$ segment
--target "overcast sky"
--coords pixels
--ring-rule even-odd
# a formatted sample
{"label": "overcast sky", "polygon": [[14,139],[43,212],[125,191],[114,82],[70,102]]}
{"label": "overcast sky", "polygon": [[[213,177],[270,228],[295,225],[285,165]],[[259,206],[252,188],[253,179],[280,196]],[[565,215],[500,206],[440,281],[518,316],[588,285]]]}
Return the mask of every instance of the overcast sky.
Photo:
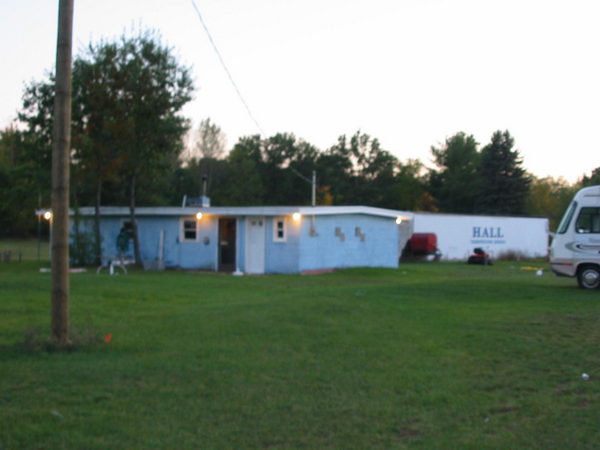
{"label": "overcast sky", "polygon": [[[341,134],[351,135],[358,129],[379,139],[383,147],[401,159],[418,158],[430,166],[430,148],[459,131],[472,134],[484,146],[494,131],[509,129],[529,171],[538,176],[561,176],[572,182],[600,165],[597,132],[600,120],[600,2],[596,0],[195,0],[231,73],[259,125],[267,136],[289,131],[323,149],[333,145]],[[209,41],[190,0],[75,0],[74,53],[92,41],[117,38],[124,31],[141,28],[156,28],[184,65],[192,66],[197,91],[184,113],[196,124],[208,117],[222,128],[231,147],[240,136],[260,132],[236,94]],[[16,116],[25,81],[39,80],[54,66],[58,0],[1,0],[0,7],[2,70],[0,89],[0,126],[4,127]]]}

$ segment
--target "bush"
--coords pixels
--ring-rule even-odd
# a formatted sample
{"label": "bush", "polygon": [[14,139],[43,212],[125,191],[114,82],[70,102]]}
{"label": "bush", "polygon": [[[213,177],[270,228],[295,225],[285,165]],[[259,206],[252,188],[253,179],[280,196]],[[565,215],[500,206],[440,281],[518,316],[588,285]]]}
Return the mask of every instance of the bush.
{"label": "bush", "polygon": [[95,264],[96,260],[95,241],[93,233],[87,232],[79,232],[76,230],[71,234],[70,243],[70,264],[76,266],[86,266]]}
{"label": "bush", "polygon": [[507,251],[500,252],[496,258],[497,260],[502,261],[519,261],[531,259],[528,255],[518,250],[505,250]]}

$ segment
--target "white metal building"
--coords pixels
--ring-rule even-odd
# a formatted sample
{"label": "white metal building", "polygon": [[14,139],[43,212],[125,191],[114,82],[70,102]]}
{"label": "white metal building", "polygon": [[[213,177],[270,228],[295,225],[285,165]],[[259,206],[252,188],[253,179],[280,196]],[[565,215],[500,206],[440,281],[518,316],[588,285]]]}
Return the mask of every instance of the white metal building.
{"label": "white metal building", "polygon": [[496,258],[507,252],[516,252],[524,257],[544,257],[548,256],[549,234],[549,223],[547,218],[532,218],[497,216],[460,215],[416,212],[413,218],[413,232],[418,233],[435,233],[442,260],[466,260],[476,247],[483,248],[492,258]]}

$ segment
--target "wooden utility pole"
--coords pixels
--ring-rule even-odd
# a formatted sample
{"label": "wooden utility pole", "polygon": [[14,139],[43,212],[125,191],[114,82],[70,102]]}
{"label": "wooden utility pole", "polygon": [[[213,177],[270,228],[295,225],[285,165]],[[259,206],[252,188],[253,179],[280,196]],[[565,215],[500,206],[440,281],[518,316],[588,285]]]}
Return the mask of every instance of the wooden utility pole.
{"label": "wooden utility pole", "polygon": [[62,346],[70,344],[69,335],[69,206],[71,120],[71,101],[72,93],[71,84],[73,9],[74,0],[59,0],[59,9],[57,43],[53,141],[52,166],[52,196],[51,200],[53,216],[52,249],[51,261],[52,269],[51,332],[54,343]]}

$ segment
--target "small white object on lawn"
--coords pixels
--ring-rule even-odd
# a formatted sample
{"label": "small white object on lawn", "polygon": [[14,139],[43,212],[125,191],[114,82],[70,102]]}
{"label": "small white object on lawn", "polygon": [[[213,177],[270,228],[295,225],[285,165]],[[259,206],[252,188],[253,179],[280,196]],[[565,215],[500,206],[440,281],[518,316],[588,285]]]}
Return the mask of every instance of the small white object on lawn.
{"label": "small white object on lawn", "polygon": [[590,377],[589,374],[585,373],[582,373],[581,378],[582,376],[582,379],[586,381],[589,380]]}

